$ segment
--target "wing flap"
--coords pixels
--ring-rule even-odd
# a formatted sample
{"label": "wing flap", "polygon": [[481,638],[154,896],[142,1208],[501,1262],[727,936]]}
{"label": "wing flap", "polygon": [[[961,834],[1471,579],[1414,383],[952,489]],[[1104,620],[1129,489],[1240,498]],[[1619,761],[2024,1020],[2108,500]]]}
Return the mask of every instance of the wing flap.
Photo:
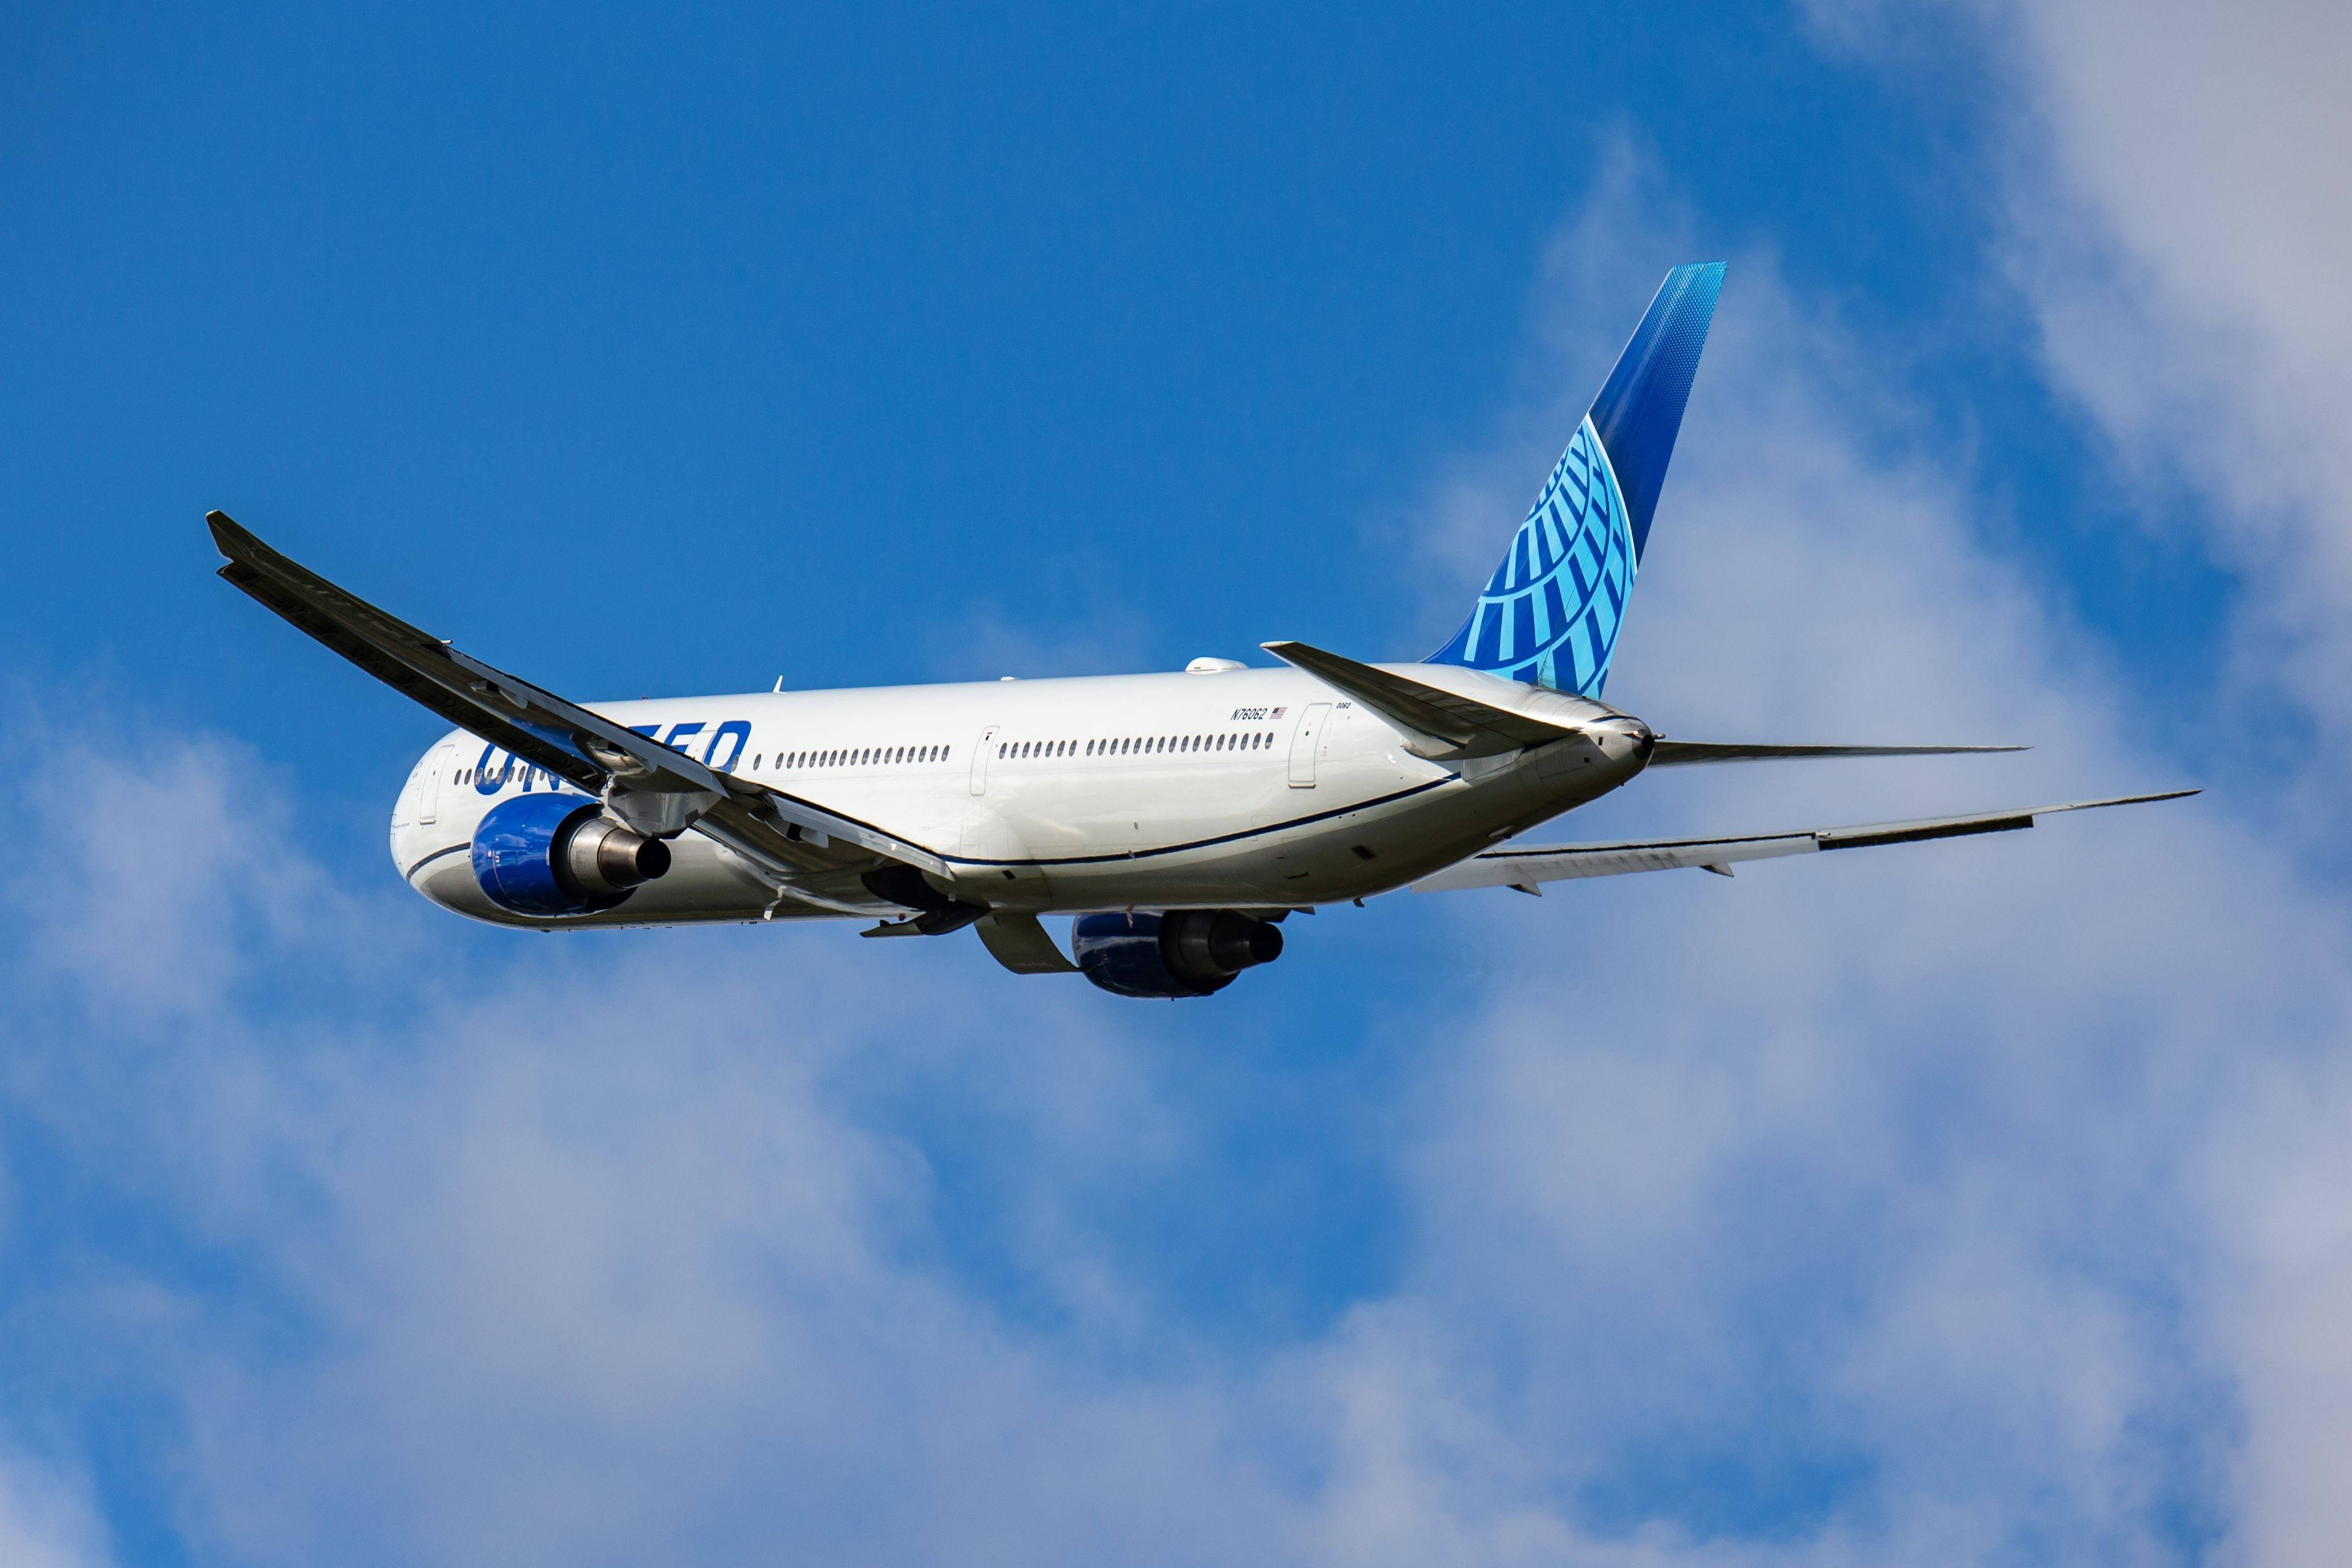
{"label": "wing flap", "polygon": [[2200,791],[2183,789],[1943,818],[1731,837],[1629,841],[1580,845],[1509,847],[1482,852],[1412,884],[1413,892],[1424,893],[1503,886],[1533,886],[1545,882],[1655,871],[1725,866],[1733,862],[1832,850],[1873,847],[2032,828],[2038,816],[2184,798]]}
{"label": "wing flap", "polygon": [[[771,814],[787,827],[801,830],[790,841],[824,850],[830,841],[853,844],[875,854],[905,862],[943,877],[952,874],[949,863],[936,853],[869,823],[835,812],[768,786],[753,785],[761,799],[728,802],[745,818],[756,821],[759,817]],[[731,780],[740,792],[746,781]]]}

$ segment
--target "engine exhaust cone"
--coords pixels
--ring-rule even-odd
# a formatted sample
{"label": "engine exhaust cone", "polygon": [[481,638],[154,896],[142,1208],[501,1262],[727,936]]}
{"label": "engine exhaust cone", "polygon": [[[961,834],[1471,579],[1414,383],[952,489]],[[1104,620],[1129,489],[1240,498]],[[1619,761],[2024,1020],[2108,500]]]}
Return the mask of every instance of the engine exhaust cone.
{"label": "engine exhaust cone", "polygon": [[622,894],[666,873],[671,868],[672,855],[669,846],[659,839],[651,838],[609,818],[596,817],[580,825],[565,847],[564,862],[573,882],[591,894]]}

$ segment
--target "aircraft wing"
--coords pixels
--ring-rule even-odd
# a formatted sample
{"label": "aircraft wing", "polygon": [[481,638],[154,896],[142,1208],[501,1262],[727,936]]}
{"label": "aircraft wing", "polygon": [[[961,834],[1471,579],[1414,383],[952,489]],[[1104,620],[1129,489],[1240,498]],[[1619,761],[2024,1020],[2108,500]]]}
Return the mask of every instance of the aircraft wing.
{"label": "aircraft wing", "polygon": [[2182,798],[2200,793],[2196,789],[2024,808],[1971,815],[1745,836],[1607,842],[1580,845],[1505,847],[1481,852],[1412,884],[1416,894],[1509,885],[1532,894],[1544,882],[1698,867],[1728,875],[1732,862],[1833,850],[1862,848],[2032,828],[2042,815]]}
{"label": "aircraft wing", "polygon": [[1296,641],[1262,643],[1263,649],[1308,673],[1370,709],[1431,740],[1431,746],[1412,745],[1407,748],[1428,758],[1458,758],[1506,754],[1575,733],[1572,729],[1450,693]]}
{"label": "aircraft wing", "polygon": [[215,544],[228,561],[218,575],[331,649],[448,721],[594,794],[614,784],[625,790],[702,798],[696,830],[784,874],[838,867],[845,857],[831,849],[835,840],[940,873],[948,868],[938,856],[875,827],[709,768],[687,755],[470,656],[374,607],[271,549],[217,509],[206,519]]}
{"label": "aircraft wing", "polygon": [[217,509],[205,518],[216,546],[228,559],[218,575],[323,644],[447,720],[586,789],[596,791],[617,772],[680,791],[725,791],[718,774],[687,756],[480,662],[362,601],[271,549]]}

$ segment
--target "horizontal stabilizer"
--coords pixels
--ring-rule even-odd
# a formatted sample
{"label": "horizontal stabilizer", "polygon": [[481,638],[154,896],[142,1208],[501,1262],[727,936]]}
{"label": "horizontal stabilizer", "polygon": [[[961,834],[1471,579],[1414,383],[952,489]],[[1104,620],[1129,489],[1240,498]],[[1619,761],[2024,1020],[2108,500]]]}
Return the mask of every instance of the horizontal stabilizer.
{"label": "horizontal stabilizer", "polygon": [[1865,746],[1790,744],[1711,743],[1660,739],[1655,743],[1648,766],[1654,768],[1746,761],[1842,758],[1916,756],[2017,752],[2030,748],[2017,745],[1905,746]]}
{"label": "horizontal stabilizer", "polygon": [[1424,758],[1452,759],[1506,754],[1576,733],[1567,727],[1486,704],[1299,643],[1285,641],[1260,644],[1266,651],[1306,672],[1427,741],[1410,743],[1407,748]]}
{"label": "horizontal stabilizer", "polygon": [[2200,793],[2195,789],[2024,808],[1971,815],[1735,837],[1620,841],[1580,845],[1508,847],[1481,852],[1413,884],[1416,893],[1508,886],[1530,890],[1544,882],[1696,867],[1727,873],[1728,863],[1831,850],[1873,847],[2032,828],[2038,816],[2181,798]]}

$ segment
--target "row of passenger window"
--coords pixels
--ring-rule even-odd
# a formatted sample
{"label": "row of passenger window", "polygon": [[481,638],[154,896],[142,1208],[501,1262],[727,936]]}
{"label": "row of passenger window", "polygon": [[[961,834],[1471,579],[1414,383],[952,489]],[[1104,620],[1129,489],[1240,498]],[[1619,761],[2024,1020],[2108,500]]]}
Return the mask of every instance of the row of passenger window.
{"label": "row of passenger window", "polygon": [[[1255,750],[1274,743],[1271,731],[1190,736],[1000,743],[997,757],[1006,759]],[[944,762],[952,759],[950,746],[932,745],[803,750],[774,755],[773,771]],[[484,779],[497,786],[521,779],[553,788],[559,780],[510,756],[503,766],[486,769],[469,767],[459,770],[456,781],[463,785]],[[761,752],[752,758],[751,771],[769,771],[767,755]]]}
{"label": "row of passenger window", "polygon": [[[943,745],[914,747],[835,748],[775,754],[774,770],[949,761],[952,747]],[[544,788],[556,788],[562,780],[510,755],[502,765],[489,768],[468,767],[458,769],[453,781],[461,785],[485,782],[496,787],[519,781]],[[766,754],[756,754],[751,766],[753,772],[767,770]]]}
{"label": "row of passenger window", "polygon": [[1001,758],[1018,759],[1035,758],[1097,757],[1182,752],[1224,752],[1258,749],[1273,743],[1272,732],[1229,732],[1222,734],[1108,739],[1011,742],[1000,744],[998,755]]}
{"label": "row of passenger window", "polygon": [[[774,758],[774,770],[784,771],[814,768],[943,762],[951,759],[951,747],[942,745],[823,749],[781,753]],[[765,771],[762,755],[754,755],[752,771]]]}

